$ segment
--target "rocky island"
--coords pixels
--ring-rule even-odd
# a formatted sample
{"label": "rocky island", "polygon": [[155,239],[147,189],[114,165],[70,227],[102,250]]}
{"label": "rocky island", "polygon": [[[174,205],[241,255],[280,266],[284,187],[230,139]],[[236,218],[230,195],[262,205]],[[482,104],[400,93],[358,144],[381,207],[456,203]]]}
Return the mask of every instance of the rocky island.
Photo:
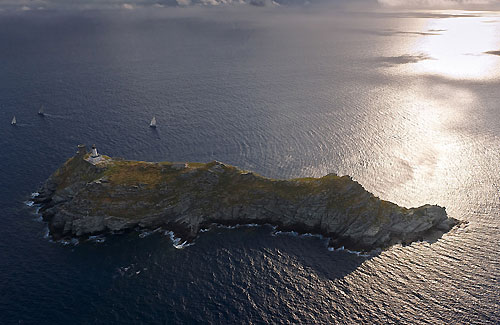
{"label": "rocky island", "polygon": [[318,178],[302,178],[287,180],[277,180],[264,177],[215,161],[207,163],[184,163],[131,161],[99,155],[95,149],[90,154],[84,145],[80,145],[77,154],[71,158],[45,182],[34,202],[41,205],[40,211],[54,239],[86,237],[98,234],[139,228],[154,229],[160,227],[173,231],[177,236],[189,242],[194,240],[201,230],[215,224],[227,225],[246,224],[270,224],[284,231],[319,234],[330,238],[329,246],[337,248],[343,246],[349,249],[367,251],[379,248],[383,249],[398,243],[408,244],[412,242],[442,235],[459,222],[455,219],[448,217],[443,207],[431,205],[408,209],[375,197],[350,177],[331,174]]}

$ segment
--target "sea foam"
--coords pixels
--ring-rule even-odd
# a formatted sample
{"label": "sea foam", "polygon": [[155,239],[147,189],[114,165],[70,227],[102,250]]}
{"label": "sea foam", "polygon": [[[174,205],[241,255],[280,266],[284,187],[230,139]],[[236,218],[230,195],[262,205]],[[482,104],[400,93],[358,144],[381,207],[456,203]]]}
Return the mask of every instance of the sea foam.
{"label": "sea foam", "polygon": [[164,235],[169,236],[172,242],[174,248],[178,249],[182,249],[186,247],[188,247],[194,245],[194,243],[189,243],[186,241],[185,241],[181,243],[181,238],[175,237],[175,236],[174,232],[168,230],[164,232]]}

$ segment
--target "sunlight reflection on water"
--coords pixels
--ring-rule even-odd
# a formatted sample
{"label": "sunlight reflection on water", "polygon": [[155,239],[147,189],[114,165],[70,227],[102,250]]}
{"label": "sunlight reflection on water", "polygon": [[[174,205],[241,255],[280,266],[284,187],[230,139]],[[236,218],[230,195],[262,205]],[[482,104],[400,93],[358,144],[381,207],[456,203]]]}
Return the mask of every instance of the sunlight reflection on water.
{"label": "sunlight reflection on water", "polygon": [[[451,78],[466,79],[478,79],[483,80],[500,76],[500,72],[498,68],[500,64],[500,56],[487,53],[500,50],[498,40],[500,26],[498,22],[485,23],[485,16],[469,17],[438,19],[429,19],[425,26],[428,31],[435,31],[436,35],[420,37],[415,44],[414,52],[427,54],[430,59],[419,62],[415,69],[420,72],[440,75]],[[489,14],[491,18],[496,17]]]}

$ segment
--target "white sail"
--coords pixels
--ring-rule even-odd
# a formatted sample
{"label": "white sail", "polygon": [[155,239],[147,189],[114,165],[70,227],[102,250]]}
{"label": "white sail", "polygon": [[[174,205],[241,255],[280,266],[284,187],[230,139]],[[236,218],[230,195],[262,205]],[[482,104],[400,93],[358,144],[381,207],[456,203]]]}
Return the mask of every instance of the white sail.
{"label": "white sail", "polygon": [[38,112],[39,115],[44,115],[44,108],[42,104]]}
{"label": "white sail", "polygon": [[16,125],[17,121],[16,122],[16,117],[14,116],[11,122],[12,125]]}
{"label": "white sail", "polygon": [[156,122],[157,124],[156,119],[157,118],[153,117],[150,123],[150,127],[151,127],[155,128],[156,126]]}

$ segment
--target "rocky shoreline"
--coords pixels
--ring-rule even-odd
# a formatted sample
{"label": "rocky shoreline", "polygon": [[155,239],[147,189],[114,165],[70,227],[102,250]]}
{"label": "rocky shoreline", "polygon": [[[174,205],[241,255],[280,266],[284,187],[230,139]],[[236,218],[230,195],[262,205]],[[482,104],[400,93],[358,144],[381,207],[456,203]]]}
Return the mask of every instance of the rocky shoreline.
{"label": "rocky shoreline", "polygon": [[201,230],[215,224],[230,226],[245,224],[272,225],[280,231],[318,234],[331,239],[328,246],[361,251],[383,249],[398,243],[407,244],[415,241],[440,237],[458,224],[458,220],[448,217],[444,208],[434,205],[429,205],[408,209],[375,197],[350,177],[330,174],[320,178],[304,178],[288,180],[276,180],[263,177],[219,162],[201,163],[155,163],[114,159],[104,156],[91,158],[85,147],[81,145],[76,155],[70,159],[47,180],[33,201],[40,206],[40,213],[48,225],[50,234],[55,240],[86,237],[104,233],[130,230],[138,228],[153,229],[160,227],[171,231],[184,241],[191,242],[196,238]]}

